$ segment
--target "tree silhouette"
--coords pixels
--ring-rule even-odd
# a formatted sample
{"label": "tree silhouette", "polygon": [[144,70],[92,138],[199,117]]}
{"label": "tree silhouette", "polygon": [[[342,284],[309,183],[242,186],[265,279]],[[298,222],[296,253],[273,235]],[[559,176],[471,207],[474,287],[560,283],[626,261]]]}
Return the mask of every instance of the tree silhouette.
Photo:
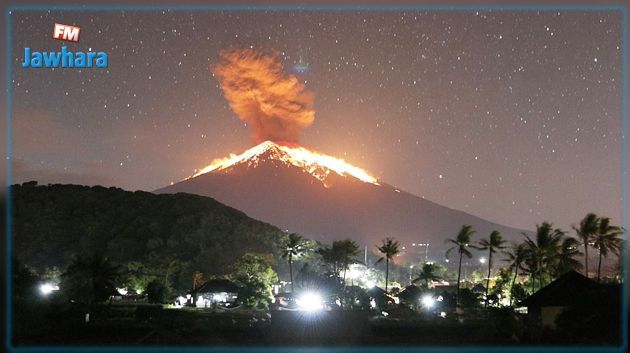
{"label": "tree silhouette", "polygon": [[532,239],[525,234],[525,245],[527,249],[527,255],[526,260],[532,281],[532,290],[535,291],[535,280],[538,280],[539,287],[542,287],[544,283],[544,277],[552,272],[560,253],[561,245],[565,233],[558,228],[553,229],[552,223],[544,222],[540,225],[537,225],[536,238]]}
{"label": "tree silhouette", "polygon": [[357,262],[356,258],[358,254],[358,245],[353,241],[349,239],[345,239],[347,240],[335,241],[333,243],[333,252],[339,254],[339,259],[342,265],[343,269],[343,276],[342,280],[343,286],[342,305],[342,307],[345,307],[346,287],[346,276],[347,270],[350,264]]}
{"label": "tree silhouette", "polygon": [[620,253],[622,241],[620,237],[623,233],[623,229],[617,226],[610,225],[610,218],[604,217],[600,219],[599,226],[597,232],[593,238],[594,242],[594,246],[599,252],[599,256],[597,274],[597,280],[600,281],[601,277],[601,269],[602,257],[606,257],[610,251],[619,256]]}
{"label": "tree silhouette", "polygon": [[578,248],[581,243],[576,239],[572,237],[565,237],[562,242],[557,264],[556,265],[555,276],[557,277],[567,272],[572,270],[579,271],[583,268],[583,264],[578,260],[574,258],[582,255]]}
{"label": "tree silhouette", "polygon": [[457,235],[455,239],[447,239],[446,242],[454,244],[454,246],[448,249],[446,253],[446,257],[448,257],[451,251],[456,250],[459,254],[458,274],[457,281],[457,297],[456,299],[459,304],[460,294],[461,268],[463,255],[471,259],[472,255],[468,248],[474,246],[470,245],[472,236],[475,232],[470,225],[463,225],[461,229]]}
{"label": "tree silhouette", "polygon": [[584,246],[584,273],[586,277],[589,277],[588,254],[588,248],[592,238],[597,232],[599,227],[599,219],[597,215],[593,213],[588,213],[580,222],[579,227],[572,226]]}
{"label": "tree silhouette", "polygon": [[375,265],[385,260],[386,264],[385,292],[387,293],[388,287],[389,263],[393,258],[395,256],[400,252],[400,242],[388,237],[382,241],[382,245],[378,248],[379,252],[384,255],[375,262]]}
{"label": "tree silhouette", "polygon": [[333,242],[333,252],[338,254],[341,265],[343,269],[343,283],[345,288],[346,273],[350,264],[357,262],[356,258],[358,254],[358,245],[353,241],[349,239],[344,240],[336,241]]}
{"label": "tree silhouette", "polygon": [[412,283],[415,283],[419,281],[424,281],[425,288],[429,289],[429,281],[435,281],[443,279],[436,273],[436,267],[431,263],[426,263],[424,264],[423,264],[422,268],[417,278],[412,281]]}
{"label": "tree silhouette", "polygon": [[510,270],[514,270],[514,275],[512,281],[510,289],[510,297],[509,306],[513,306],[512,305],[514,294],[514,288],[515,284],[518,274],[519,269],[523,269],[524,264],[527,256],[527,249],[524,243],[518,244],[513,244],[510,250],[504,252],[507,256],[506,262],[508,262]]}
{"label": "tree silhouette", "polygon": [[292,266],[294,257],[298,257],[306,251],[304,244],[304,240],[302,236],[296,233],[290,233],[283,244],[282,257],[288,261],[289,268],[290,274],[291,287],[291,291],[294,292],[294,286],[293,271]]}
{"label": "tree silhouette", "polygon": [[486,297],[485,304],[486,308],[488,305],[488,299],[489,285],[491,273],[492,265],[492,255],[498,251],[496,250],[501,250],[505,248],[504,243],[506,242],[502,239],[500,231],[495,230],[491,232],[491,233],[488,239],[482,239],[479,243],[479,250],[488,250],[489,254],[488,261],[488,273],[486,282],[485,297]]}
{"label": "tree silhouette", "polygon": [[90,305],[95,303],[104,301],[112,295],[116,293],[116,282],[121,274],[120,267],[112,263],[105,257],[100,254],[95,254],[88,256],[76,256],[68,266],[65,272],[61,275],[62,281],[60,286],[66,295],[79,302]]}

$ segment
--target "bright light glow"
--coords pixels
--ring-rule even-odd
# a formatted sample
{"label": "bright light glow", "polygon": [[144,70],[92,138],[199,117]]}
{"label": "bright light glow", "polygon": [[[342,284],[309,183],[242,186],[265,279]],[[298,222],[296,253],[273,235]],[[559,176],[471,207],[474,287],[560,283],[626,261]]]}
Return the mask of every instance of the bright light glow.
{"label": "bright light glow", "polygon": [[440,315],[442,318],[446,318],[446,312],[442,311],[441,313],[440,311]]}
{"label": "bright light glow", "polygon": [[124,296],[125,294],[126,296],[128,292],[127,288],[117,288],[118,293]]}
{"label": "bright light glow", "polygon": [[366,275],[366,269],[364,265],[358,264],[353,264],[349,266],[349,269],[348,273],[350,278],[354,280],[360,279],[361,278],[365,275]]}
{"label": "bright light glow", "polygon": [[366,284],[366,285],[368,288],[372,288],[376,286],[375,282],[371,281],[367,281]]}
{"label": "bright light glow", "polygon": [[232,154],[228,157],[213,160],[210,165],[206,166],[189,178],[210,172],[223,170],[236,164],[245,163],[249,165],[255,165],[258,161],[258,156],[271,149],[275,149],[283,153],[271,155],[271,157],[291,164],[306,170],[312,175],[324,183],[330,173],[334,172],[342,176],[350,175],[364,182],[379,185],[376,178],[370,175],[367,171],[349,164],[342,159],[339,159],[313,151],[300,146],[292,147],[277,144],[270,141],[266,141],[247,150],[239,155]]}
{"label": "bright light glow", "polygon": [[479,262],[483,264],[486,263],[486,258],[482,257],[479,259]]}
{"label": "bright light glow", "polygon": [[428,308],[432,308],[435,303],[435,299],[431,296],[430,295],[426,295],[421,298],[422,304],[424,307]]}
{"label": "bright light glow", "polygon": [[186,305],[187,299],[185,297],[181,296],[179,296],[176,301],[175,304],[176,307],[182,307],[185,303]]}
{"label": "bright light glow", "polygon": [[51,283],[42,283],[39,288],[41,293],[46,296],[50,294],[54,291],[58,291],[59,289],[58,285]]}
{"label": "bright light glow", "polygon": [[227,300],[227,293],[223,292],[221,293],[217,293],[213,294],[213,298],[212,296],[213,301],[218,302],[226,302]]}
{"label": "bright light glow", "polygon": [[318,311],[323,309],[323,301],[321,297],[318,293],[312,292],[306,292],[299,297],[296,301],[297,305],[304,311]]}
{"label": "bright light glow", "polygon": [[350,271],[350,278],[354,279],[358,279],[361,275],[363,273],[359,270],[355,268],[352,268]]}

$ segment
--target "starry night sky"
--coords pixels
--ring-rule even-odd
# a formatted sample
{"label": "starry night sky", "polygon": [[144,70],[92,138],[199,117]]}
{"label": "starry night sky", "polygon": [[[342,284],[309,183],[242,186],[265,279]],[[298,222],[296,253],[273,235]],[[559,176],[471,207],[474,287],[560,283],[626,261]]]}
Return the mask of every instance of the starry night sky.
{"label": "starry night sky", "polygon": [[[591,210],[613,218],[615,223],[620,223],[621,113],[621,13],[615,12],[233,12],[17,12],[13,12],[14,183],[35,179],[41,183],[54,182],[111,185],[130,190],[153,190],[185,178],[214,159],[253,146],[250,130],[231,110],[210,70],[222,48],[241,47],[278,51],[287,71],[293,70],[315,95],[315,123],[304,131],[301,144],[360,166],[388,183],[441,204],[506,225],[530,229],[545,219],[567,229]],[[58,51],[64,43],[51,39],[54,22],[82,26],[80,44],[66,43],[70,51],[106,51],[109,56],[109,69],[22,69],[23,47],[44,51]]]}

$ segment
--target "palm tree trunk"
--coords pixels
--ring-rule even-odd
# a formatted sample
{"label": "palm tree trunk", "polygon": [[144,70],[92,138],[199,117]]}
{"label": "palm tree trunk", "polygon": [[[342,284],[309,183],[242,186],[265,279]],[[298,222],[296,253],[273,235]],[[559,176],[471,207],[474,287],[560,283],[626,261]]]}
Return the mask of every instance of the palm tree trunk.
{"label": "palm tree trunk", "polygon": [[515,282],[517,278],[518,274],[518,266],[515,266],[515,272],[510,289],[510,297],[509,304],[510,308],[512,306],[514,289]]}
{"label": "palm tree trunk", "polygon": [[458,269],[457,287],[456,296],[456,303],[459,303],[460,298],[460,287],[461,273],[462,259],[463,253],[460,252],[460,255]]}
{"label": "palm tree trunk", "polygon": [[598,268],[597,273],[597,280],[599,283],[600,279],[601,272],[602,254],[600,249],[599,254]]}
{"label": "palm tree trunk", "polygon": [[289,265],[290,275],[291,287],[291,291],[293,294],[294,290],[293,276],[292,269],[292,256],[290,253],[289,257],[289,261],[288,259]]}
{"label": "palm tree trunk", "polygon": [[492,251],[489,252],[488,267],[488,272],[486,284],[485,296],[486,296],[485,305],[486,309],[488,307],[488,303],[489,285],[490,277],[491,273],[492,259]]}
{"label": "palm tree trunk", "polygon": [[585,252],[584,250],[585,260],[585,275],[588,279],[589,276],[588,271],[588,239],[584,239],[584,244]]}
{"label": "palm tree trunk", "polygon": [[386,258],[386,276],[385,289],[385,293],[387,293],[388,285],[388,270],[389,260],[390,259]]}
{"label": "palm tree trunk", "polygon": [[347,263],[344,263],[343,282],[343,293],[340,303],[341,301],[341,307],[344,308],[345,306],[346,285],[346,273],[348,265]]}

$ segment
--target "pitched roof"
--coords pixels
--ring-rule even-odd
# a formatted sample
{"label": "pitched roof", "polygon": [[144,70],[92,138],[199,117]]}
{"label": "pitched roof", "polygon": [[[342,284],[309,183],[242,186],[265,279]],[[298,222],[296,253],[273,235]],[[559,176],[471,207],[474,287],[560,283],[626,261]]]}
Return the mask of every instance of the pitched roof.
{"label": "pitched roof", "polygon": [[385,290],[379,287],[375,286],[371,288],[370,288],[366,291],[371,297],[384,296],[386,295]]}
{"label": "pitched roof", "polygon": [[405,286],[404,290],[399,293],[398,297],[403,300],[411,301],[419,297],[422,292],[417,286],[413,285],[410,285],[406,287]]}
{"label": "pitched roof", "polygon": [[594,281],[574,271],[569,271],[524,300],[521,305],[529,307],[552,306],[571,306],[576,304],[576,298],[586,292],[600,288],[600,285]]}

